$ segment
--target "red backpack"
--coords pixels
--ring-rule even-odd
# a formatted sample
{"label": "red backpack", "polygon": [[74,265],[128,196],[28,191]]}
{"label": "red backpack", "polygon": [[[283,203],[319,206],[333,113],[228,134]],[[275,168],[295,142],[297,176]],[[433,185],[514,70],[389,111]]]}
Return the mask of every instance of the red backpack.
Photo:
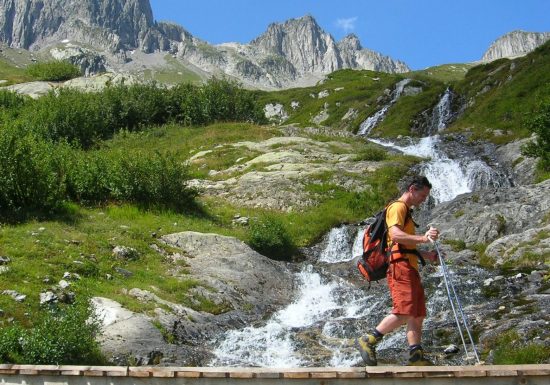
{"label": "red backpack", "polygon": [[[388,246],[387,237],[388,230],[386,222],[386,216],[387,208],[392,204],[398,202],[405,204],[403,201],[393,201],[382,210],[375,215],[375,220],[364,230],[363,245],[363,253],[357,264],[359,271],[365,279],[369,281],[369,289],[371,282],[380,280],[385,278],[390,264],[390,255],[394,254],[398,257],[391,260],[394,261],[404,258],[404,253],[413,253],[418,257],[423,265],[426,263],[416,249],[406,249],[400,248],[398,244],[395,244],[391,251]],[[408,209],[406,220],[413,219]]]}

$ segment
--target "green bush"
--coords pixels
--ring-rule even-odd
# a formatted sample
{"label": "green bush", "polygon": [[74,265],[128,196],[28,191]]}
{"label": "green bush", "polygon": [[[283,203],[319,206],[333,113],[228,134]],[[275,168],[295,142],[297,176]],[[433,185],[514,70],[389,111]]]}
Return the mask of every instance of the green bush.
{"label": "green bush", "polygon": [[18,94],[12,91],[6,90],[4,89],[0,89],[0,108],[5,109],[17,109],[21,108],[25,101],[25,97]]}
{"label": "green bush", "polygon": [[61,306],[49,310],[37,320],[31,328],[26,329],[19,325],[15,325],[0,329],[0,358],[5,362],[24,364],[53,364],[57,365],[68,364],[92,365],[106,363],[100,351],[96,336],[100,333],[101,322],[89,300],[77,302],[73,305]]}
{"label": "green bush", "polygon": [[289,234],[282,221],[273,216],[266,215],[259,220],[251,222],[249,233],[249,245],[261,254],[274,259],[281,260],[290,260],[295,252],[296,249]]}
{"label": "green bush", "polygon": [[9,127],[1,127],[0,132],[0,213],[5,214],[15,214],[23,210],[30,211],[52,211],[60,207],[65,198],[65,190],[66,160],[69,149],[66,144],[55,144],[41,139],[30,133],[25,134]]}
{"label": "green bush", "polygon": [[539,103],[536,111],[527,122],[527,127],[532,133],[536,134],[536,139],[522,148],[524,155],[531,157],[538,157],[542,170],[546,172],[550,172],[550,98]]}
{"label": "green bush", "polygon": [[203,86],[180,85],[170,89],[159,87],[154,83],[127,86],[123,85],[111,86],[98,93],[88,93],[73,89],[64,88],[27,103],[19,114],[18,125],[26,130],[38,133],[44,137],[54,140],[65,139],[71,143],[75,142],[84,148],[90,148],[100,140],[111,138],[116,133],[124,130],[137,131],[152,125],[160,125],[171,121],[191,125],[200,125],[220,121],[247,121],[259,123],[264,121],[263,111],[255,101],[253,93],[238,87],[235,83],[224,80],[213,79]]}
{"label": "green bush", "polygon": [[26,70],[27,74],[36,79],[46,81],[66,81],[81,76],[82,73],[79,67],[66,61],[58,60],[40,63],[35,63],[28,66]]}
{"label": "green bush", "polygon": [[532,343],[522,342],[516,331],[508,331],[497,338],[494,344],[495,345],[494,354],[494,364],[500,365],[515,364],[537,364],[548,363],[550,359],[550,347],[547,346],[541,343]]}
{"label": "green bush", "polygon": [[118,151],[112,152],[96,151],[94,152],[81,152],[75,153],[67,178],[67,188],[69,196],[74,200],[88,202],[126,201],[151,206],[160,206],[181,209],[194,207],[197,191],[187,186],[185,182],[189,179],[188,168],[173,155],[156,153],[152,156],[141,152],[128,152]]}

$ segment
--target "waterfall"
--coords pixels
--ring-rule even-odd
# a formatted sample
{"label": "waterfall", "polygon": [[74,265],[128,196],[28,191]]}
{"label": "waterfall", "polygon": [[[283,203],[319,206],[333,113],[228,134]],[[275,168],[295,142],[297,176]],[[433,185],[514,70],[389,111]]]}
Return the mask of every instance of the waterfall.
{"label": "waterfall", "polygon": [[445,129],[452,116],[451,108],[452,94],[451,90],[448,87],[445,92],[435,107],[432,114],[431,125],[429,132],[432,133],[440,132]]}
{"label": "waterfall", "polygon": [[389,103],[379,110],[374,114],[361,123],[358,131],[358,135],[368,135],[373,128],[380,122],[384,119],[387,111],[399,98],[402,94],[405,86],[412,80],[410,79],[404,79],[397,83],[393,92],[392,93],[392,98]]}
{"label": "waterfall", "polygon": [[458,195],[489,187],[511,186],[510,181],[502,174],[494,170],[481,159],[471,156],[459,160],[451,159],[440,149],[440,135],[434,135],[415,140],[409,145],[401,146],[388,141],[368,139],[372,142],[401,151],[405,154],[423,157],[428,159],[421,165],[422,172],[432,184],[431,196],[435,199],[435,204],[452,200]]}
{"label": "waterfall", "polygon": [[276,313],[261,326],[249,326],[243,329],[227,331],[218,343],[214,353],[216,357],[211,364],[215,366],[240,366],[285,367],[311,366],[312,362],[303,351],[305,347],[300,347],[303,337],[314,333],[318,338],[311,350],[323,348],[328,349],[332,352],[323,364],[327,365],[331,363],[335,366],[350,365],[360,362],[360,357],[349,342],[349,338],[340,324],[347,320],[365,317],[373,304],[372,296],[365,296],[364,292],[345,281],[335,276],[328,278],[324,277],[311,265],[306,265],[296,277],[299,289],[294,301]]}

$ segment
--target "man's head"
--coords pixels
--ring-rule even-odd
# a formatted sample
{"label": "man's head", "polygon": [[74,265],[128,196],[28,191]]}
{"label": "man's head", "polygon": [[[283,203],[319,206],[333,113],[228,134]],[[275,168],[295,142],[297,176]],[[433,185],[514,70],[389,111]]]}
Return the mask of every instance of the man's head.
{"label": "man's head", "polygon": [[415,206],[419,205],[426,200],[430,192],[432,185],[425,176],[414,176],[408,181],[406,193],[409,193],[410,201],[411,205]]}

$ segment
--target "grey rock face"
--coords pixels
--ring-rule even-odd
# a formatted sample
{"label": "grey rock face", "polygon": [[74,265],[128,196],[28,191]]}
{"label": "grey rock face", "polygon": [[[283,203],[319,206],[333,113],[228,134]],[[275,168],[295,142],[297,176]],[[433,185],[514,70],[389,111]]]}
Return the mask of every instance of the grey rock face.
{"label": "grey rock face", "polygon": [[[154,21],[149,0],[0,0],[0,40],[11,47],[37,50],[54,47],[59,49],[60,43],[69,44],[68,48],[82,51],[63,54],[64,58],[80,66],[87,75],[109,70],[122,71],[129,70],[124,66],[132,61],[135,68],[155,67],[164,63],[151,63],[149,58],[133,54],[136,49],[146,53],[162,52],[170,54],[184,65],[203,77],[223,73],[240,80],[247,86],[269,89],[311,85],[322,79],[326,74],[342,68],[367,69],[388,72],[405,72],[410,70],[405,64],[367,49],[363,49],[356,36],[350,35],[337,44],[330,34],[323,31],[311,16],[288,20],[281,24],[271,24],[266,32],[248,44],[228,43],[214,46],[194,37],[182,27],[176,24]],[[97,53],[89,52],[90,46]]]}
{"label": "grey rock face", "polygon": [[530,229],[540,228],[545,215],[550,209],[550,179],[538,184],[496,189],[490,189],[462,195],[451,201],[437,206],[431,213],[432,222],[442,229],[442,239],[459,239],[464,241],[468,247],[475,244],[489,244],[498,239],[511,234],[520,234]]}
{"label": "grey rock face", "polygon": [[510,58],[524,55],[530,52],[550,39],[550,32],[541,33],[533,32],[527,32],[518,30],[506,34],[495,41],[484,54],[481,60],[487,62],[496,60],[502,58]]}
{"label": "grey rock face", "polygon": [[148,0],[102,0],[98,1],[88,0],[73,1],[69,0],[0,0],[0,39],[12,47],[31,49],[38,49],[50,43],[69,38],[98,47],[104,47],[114,51],[139,47],[145,50],[155,49],[156,42],[152,42],[150,36],[156,35],[151,7]]}

